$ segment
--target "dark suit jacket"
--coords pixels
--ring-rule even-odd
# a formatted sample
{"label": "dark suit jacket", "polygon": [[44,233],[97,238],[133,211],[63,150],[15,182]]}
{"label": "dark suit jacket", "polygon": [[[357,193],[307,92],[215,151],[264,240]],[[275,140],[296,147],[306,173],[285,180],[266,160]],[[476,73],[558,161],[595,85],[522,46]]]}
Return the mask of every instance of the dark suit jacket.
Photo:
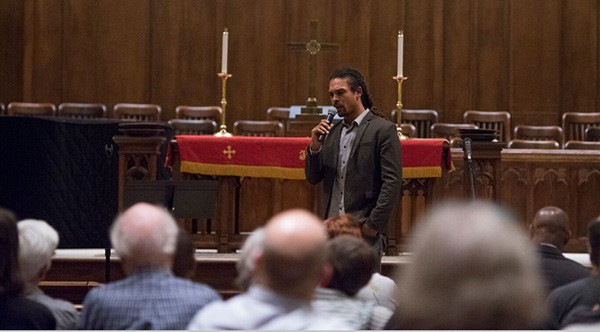
{"label": "dark suit jacket", "polygon": [[574,261],[567,258],[556,248],[545,245],[538,245],[537,250],[541,258],[542,272],[548,288],[550,291],[554,289],[590,275],[591,270]]}
{"label": "dark suit jacket", "polygon": [[[349,157],[345,182],[344,204],[345,212],[356,216],[361,224],[365,222],[380,233],[385,234],[387,225],[391,212],[397,201],[400,192],[402,179],[400,145],[395,124],[381,117],[369,112],[358,127],[355,140]],[[312,184],[317,184],[323,181],[324,196],[323,198],[321,216],[327,218],[333,184],[337,174],[337,167],[342,126],[340,122],[333,126],[319,153],[311,155],[309,150],[305,163],[305,171],[308,182]]]}

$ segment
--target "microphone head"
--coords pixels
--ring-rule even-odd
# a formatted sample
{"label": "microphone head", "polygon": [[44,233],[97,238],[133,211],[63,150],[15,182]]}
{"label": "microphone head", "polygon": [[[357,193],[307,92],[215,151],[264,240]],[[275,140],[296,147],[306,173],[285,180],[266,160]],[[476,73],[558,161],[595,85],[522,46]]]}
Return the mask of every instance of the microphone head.
{"label": "microphone head", "polygon": [[[335,116],[336,114],[337,116],[337,111],[334,109],[330,109],[328,112],[327,116],[326,118],[329,123],[330,124],[331,124]],[[322,134],[318,136],[318,141],[322,143],[325,141],[326,135]]]}
{"label": "microphone head", "polygon": [[327,120],[331,123],[333,119],[337,114],[337,111],[334,109],[330,109],[328,112],[327,116]]}

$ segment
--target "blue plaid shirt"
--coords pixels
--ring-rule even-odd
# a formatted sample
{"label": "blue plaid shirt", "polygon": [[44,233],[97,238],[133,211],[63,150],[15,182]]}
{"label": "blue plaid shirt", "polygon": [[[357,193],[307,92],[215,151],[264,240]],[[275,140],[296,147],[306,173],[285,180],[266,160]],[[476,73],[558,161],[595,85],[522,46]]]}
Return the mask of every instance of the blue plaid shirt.
{"label": "blue plaid shirt", "polygon": [[175,277],[170,270],[159,268],[145,268],[126,278],[91,290],[84,300],[80,328],[90,330],[100,329],[111,330],[119,330],[132,329],[136,330],[153,329],[165,330],[170,329],[180,330],[185,328],[197,311],[212,301],[220,300],[220,296],[209,286],[193,282],[189,280]]}

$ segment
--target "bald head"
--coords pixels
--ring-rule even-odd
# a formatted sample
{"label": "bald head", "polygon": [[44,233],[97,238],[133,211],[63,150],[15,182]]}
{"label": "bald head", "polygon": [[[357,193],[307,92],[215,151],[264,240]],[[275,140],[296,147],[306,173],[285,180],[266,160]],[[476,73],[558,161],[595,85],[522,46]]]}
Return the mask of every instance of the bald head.
{"label": "bald head", "polygon": [[300,298],[310,298],[315,288],[321,281],[322,274],[325,261],[325,250],[327,239],[327,235],[320,219],[315,215],[305,210],[295,209],[282,212],[274,216],[265,227],[265,236],[262,250],[256,260],[256,276],[258,282],[284,295]]}
{"label": "bald head", "polygon": [[175,250],[178,231],[178,227],[174,219],[165,209],[146,203],[139,203],[134,205],[121,214],[115,221],[111,229],[111,241],[114,248],[117,253],[124,261],[129,268],[133,270],[143,266],[159,266],[170,267],[172,263],[172,258]]}
{"label": "bald head", "polygon": [[552,244],[562,251],[563,246],[567,243],[570,237],[570,232],[568,226],[568,217],[565,211],[555,206],[547,206],[538,210],[530,227],[531,237],[536,244],[544,243]]}

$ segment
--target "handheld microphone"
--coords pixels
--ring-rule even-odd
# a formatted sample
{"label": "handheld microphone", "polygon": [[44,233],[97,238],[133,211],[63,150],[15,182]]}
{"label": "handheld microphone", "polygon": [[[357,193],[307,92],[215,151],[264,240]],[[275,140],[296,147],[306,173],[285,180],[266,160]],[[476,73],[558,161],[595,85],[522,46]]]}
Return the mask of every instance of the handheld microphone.
{"label": "handheld microphone", "polygon": [[466,154],[467,160],[470,161],[472,160],[472,142],[471,138],[466,137],[463,141],[464,146],[464,150]]}
{"label": "handheld microphone", "polygon": [[[335,110],[330,110],[327,115],[327,120],[329,124],[331,124],[334,118],[337,113]],[[321,143],[323,143],[327,135],[325,134],[320,134],[318,137],[318,141]]]}

